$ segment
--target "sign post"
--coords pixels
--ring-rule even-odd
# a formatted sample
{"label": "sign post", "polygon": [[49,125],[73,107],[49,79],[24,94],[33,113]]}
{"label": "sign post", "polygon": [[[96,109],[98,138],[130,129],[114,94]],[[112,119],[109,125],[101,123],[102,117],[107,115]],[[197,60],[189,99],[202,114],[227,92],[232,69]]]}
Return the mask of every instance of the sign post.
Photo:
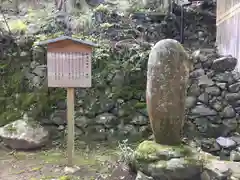
{"label": "sign post", "polygon": [[69,166],[73,166],[74,147],[74,137],[75,139],[74,126],[75,122],[74,121],[74,88],[67,88],[67,110],[68,128],[68,133],[67,148],[68,164]]}
{"label": "sign post", "polygon": [[68,166],[74,166],[73,158],[74,160],[74,140],[75,136],[74,129],[75,125],[74,118],[74,88],[80,87],[81,88],[86,88],[91,87],[91,58],[92,48],[98,46],[92,42],[84,41],[67,36],[62,36],[55,39],[51,39],[46,41],[40,42],[36,45],[47,45],[47,65],[48,83],[48,87],[63,88],[67,88],[67,121],[68,129],[67,148]]}

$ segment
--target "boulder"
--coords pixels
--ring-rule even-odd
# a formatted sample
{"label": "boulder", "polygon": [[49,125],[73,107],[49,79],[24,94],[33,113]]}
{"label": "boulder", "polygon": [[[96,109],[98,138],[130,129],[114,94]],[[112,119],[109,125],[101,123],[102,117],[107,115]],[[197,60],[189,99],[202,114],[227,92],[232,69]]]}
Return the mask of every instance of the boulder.
{"label": "boulder", "polygon": [[0,136],[3,140],[6,145],[14,149],[25,150],[27,150],[39,148],[45,145],[49,139],[49,133],[40,125],[36,123],[37,122],[32,123],[24,119],[20,119],[20,120],[15,121],[0,128]]}
{"label": "boulder", "polygon": [[237,59],[231,56],[223,56],[225,57],[221,57],[213,61],[212,68],[214,70],[218,72],[231,71],[233,71],[235,67],[237,64]]}

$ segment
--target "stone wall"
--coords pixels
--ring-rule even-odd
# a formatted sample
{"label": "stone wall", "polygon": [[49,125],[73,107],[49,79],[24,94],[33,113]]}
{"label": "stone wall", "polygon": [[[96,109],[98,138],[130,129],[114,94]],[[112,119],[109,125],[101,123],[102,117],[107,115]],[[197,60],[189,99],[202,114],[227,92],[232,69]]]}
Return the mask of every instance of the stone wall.
{"label": "stone wall", "polygon": [[240,122],[239,115],[240,106],[239,102],[240,96],[239,92],[240,86],[238,73],[233,71],[237,63],[237,59],[233,57],[229,56],[222,57],[218,55],[211,49],[203,49],[193,53],[194,66],[194,70],[191,72],[190,76],[188,92],[188,96],[186,101],[186,105],[188,109],[188,117],[195,126],[198,131],[204,136],[209,137],[216,137],[229,135],[229,133],[236,131]]}
{"label": "stone wall", "polygon": [[[176,7],[175,14],[172,18],[166,18],[160,14],[140,11],[132,13],[128,18],[117,12],[108,10],[103,12],[96,11],[96,16],[101,16],[101,19],[94,17],[94,22],[96,26],[89,30],[87,39],[91,38],[95,39],[104,39],[108,42],[99,42],[101,48],[96,48],[93,55],[93,84],[92,88],[86,89],[77,88],[75,102],[76,137],[81,139],[84,137],[96,140],[104,140],[113,138],[122,139],[138,139],[149,135],[151,131],[146,110],[145,95],[146,71],[149,52],[152,44],[164,38],[169,38],[180,39],[179,32],[179,27],[180,11]],[[20,118],[26,113],[34,120],[40,122],[51,129],[56,138],[64,135],[66,127],[66,93],[64,89],[58,88],[46,88],[46,53],[44,49],[39,47],[33,47],[33,42],[36,41],[35,37],[27,36],[21,36],[16,38],[17,40],[14,47],[8,48],[10,52],[6,53],[4,58],[7,62],[13,59],[13,63],[8,66],[4,66],[6,71],[1,82],[3,87],[0,96],[3,103],[0,104],[0,126]],[[211,46],[215,36],[215,31],[214,18],[210,15],[204,15],[188,8],[185,13],[186,17],[185,26],[186,24],[185,38],[186,45],[196,48],[207,44]],[[49,33],[54,34],[53,28],[51,26]],[[47,33],[44,31],[40,31],[34,34]]]}

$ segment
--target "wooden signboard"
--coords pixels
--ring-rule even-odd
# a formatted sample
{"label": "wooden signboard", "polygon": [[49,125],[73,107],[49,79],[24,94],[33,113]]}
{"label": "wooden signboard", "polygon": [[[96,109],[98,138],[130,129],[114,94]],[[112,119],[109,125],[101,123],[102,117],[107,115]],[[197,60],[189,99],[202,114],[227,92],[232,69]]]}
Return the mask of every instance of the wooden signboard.
{"label": "wooden signboard", "polygon": [[94,43],[81,40],[66,36],[62,36],[56,39],[52,39],[38,43],[37,45],[47,45],[47,65],[48,83],[48,87],[52,87],[67,88],[67,109],[68,131],[68,143],[67,141],[68,165],[73,167],[74,143],[74,88],[79,87],[86,88],[91,87],[91,62],[92,48],[96,46]]}

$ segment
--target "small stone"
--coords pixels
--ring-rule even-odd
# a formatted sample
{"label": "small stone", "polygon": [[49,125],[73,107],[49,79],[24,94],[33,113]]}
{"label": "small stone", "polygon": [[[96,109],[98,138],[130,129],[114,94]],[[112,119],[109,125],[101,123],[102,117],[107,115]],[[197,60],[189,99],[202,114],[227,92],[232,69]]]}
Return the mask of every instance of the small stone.
{"label": "small stone", "polygon": [[107,127],[109,127],[117,123],[117,119],[116,116],[115,116],[112,114],[108,113],[104,113],[99,115],[95,118],[95,122],[98,124],[102,124],[106,126]]}
{"label": "small stone", "polygon": [[211,103],[211,105],[213,108],[214,109],[217,111],[221,111],[223,107],[221,102],[219,101],[215,101]]}
{"label": "small stone", "polygon": [[216,83],[216,84],[219,88],[223,90],[226,89],[226,83]]}
{"label": "small stone", "polygon": [[137,115],[136,113],[131,122],[131,124],[140,125],[146,125],[148,122],[148,118],[147,117],[137,113]]}
{"label": "small stone", "polygon": [[208,104],[209,98],[209,97],[208,93],[202,93],[198,98],[199,101],[205,104]]}
{"label": "small stone", "polygon": [[224,72],[226,73],[220,73],[215,75],[212,79],[219,82],[224,82],[225,83],[232,84],[234,81],[233,74],[229,72]]}
{"label": "small stone", "polygon": [[114,166],[116,167],[112,170],[111,174],[108,179],[111,180],[130,180],[135,179],[136,176],[135,173],[133,173],[129,167],[130,166],[128,166],[124,164],[118,164]]}
{"label": "small stone", "polygon": [[221,147],[226,148],[231,148],[235,146],[236,146],[236,142],[231,139],[231,138],[224,137],[220,137],[216,139],[217,142]]}
{"label": "small stone", "polygon": [[204,70],[202,69],[197,69],[193,71],[192,71],[189,76],[191,77],[189,78],[196,78],[201,76],[205,74]]}
{"label": "small stone", "polygon": [[201,85],[206,86],[210,86],[214,85],[214,82],[210,79],[209,79],[207,75],[202,75],[204,76],[199,77],[198,81],[198,85],[201,86]]}
{"label": "small stone", "polygon": [[240,115],[240,107],[236,107],[235,109],[236,113],[239,113]]}
{"label": "small stone", "polygon": [[66,110],[56,110],[51,114],[50,118],[51,122],[53,122],[55,124],[59,125],[63,125],[67,123],[66,115],[66,113],[67,115]]}
{"label": "small stone", "polygon": [[200,93],[200,88],[197,84],[193,84],[189,87],[188,91],[188,95],[191,96],[199,96],[201,92]]}
{"label": "small stone", "polygon": [[[232,101],[231,104],[234,108],[239,107],[240,107],[240,100],[235,100],[237,101]],[[236,112],[237,112],[237,111],[236,110]]]}
{"label": "small stone", "polygon": [[185,101],[185,105],[187,109],[188,107],[189,109],[193,107],[195,106],[193,105],[195,105],[197,101],[196,97],[192,96],[188,96]]}
{"label": "small stone", "polygon": [[204,133],[206,133],[208,129],[209,125],[209,120],[207,118],[201,117],[202,118],[198,118],[194,119],[194,123],[196,124],[197,128],[199,131],[199,132]]}
{"label": "small stone", "polygon": [[228,87],[229,92],[234,93],[236,93],[240,91],[240,82],[236,82],[238,83],[233,84]]}
{"label": "small stone", "polygon": [[138,171],[137,174],[137,176],[135,180],[155,180],[151,177],[147,176],[143,173],[140,171]]}
{"label": "small stone", "polygon": [[236,116],[236,113],[232,107],[233,106],[228,105],[230,106],[225,107],[223,111],[222,116],[225,118],[232,118]]}
{"label": "small stone", "polygon": [[230,179],[230,178],[232,174],[231,170],[228,166],[224,161],[214,160],[210,160],[205,166],[204,177],[202,176],[203,179],[201,180],[214,180],[212,179],[221,180],[225,180]]}
{"label": "small stone", "polygon": [[202,139],[201,142],[201,146],[202,150],[203,150],[210,153],[216,152],[220,150],[221,149],[219,145],[219,144],[216,143],[215,139],[210,138],[208,139]]}
{"label": "small stone", "polygon": [[88,117],[84,116],[78,116],[80,117],[76,117],[75,122],[76,126],[78,126],[84,128],[86,127],[92,122]]}
{"label": "small stone", "polygon": [[223,122],[222,123],[231,130],[231,131],[236,130],[237,126],[238,126],[238,122],[237,122],[236,118],[233,118],[229,119],[223,119]]}
{"label": "small stone", "polygon": [[231,102],[235,101],[240,100],[240,93],[226,93],[225,98],[227,101],[231,101]]}
{"label": "small stone", "polygon": [[216,86],[210,86],[212,87],[207,87],[205,90],[207,93],[213,96],[217,96],[221,94],[221,93],[220,89]]}
{"label": "small stone", "polygon": [[240,152],[234,151],[234,150],[230,152],[230,161],[240,161]]}
{"label": "small stone", "polygon": [[240,147],[239,145],[236,149],[239,153],[240,151]]}
{"label": "small stone", "polygon": [[231,56],[226,56],[224,57],[219,58],[215,60],[214,60],[212,65],[212,69],[218,72],[231,71],[233,71],[235,67],[237,64],[237,59]]}
{"label": "small stone", "polygon": [[214,110],[206,106],[202,105],[199,105],[197,106],[191,110],[191,113],[200,117],[203,116],[213,116],[217,115],[217,112]]}
{"label": "small stone", "polygon": [[[238,144],[236,145],[240,145],[240,135],[235,135],[230,138]],[[240,150],[240,147],[239,148]]]}
{"label": "small stone", "polygon": [[64,168],[64,172],[67,174],[72,174],[78,171],[80,168],[76,166],[72,167],[65,166],[67,167]]}

